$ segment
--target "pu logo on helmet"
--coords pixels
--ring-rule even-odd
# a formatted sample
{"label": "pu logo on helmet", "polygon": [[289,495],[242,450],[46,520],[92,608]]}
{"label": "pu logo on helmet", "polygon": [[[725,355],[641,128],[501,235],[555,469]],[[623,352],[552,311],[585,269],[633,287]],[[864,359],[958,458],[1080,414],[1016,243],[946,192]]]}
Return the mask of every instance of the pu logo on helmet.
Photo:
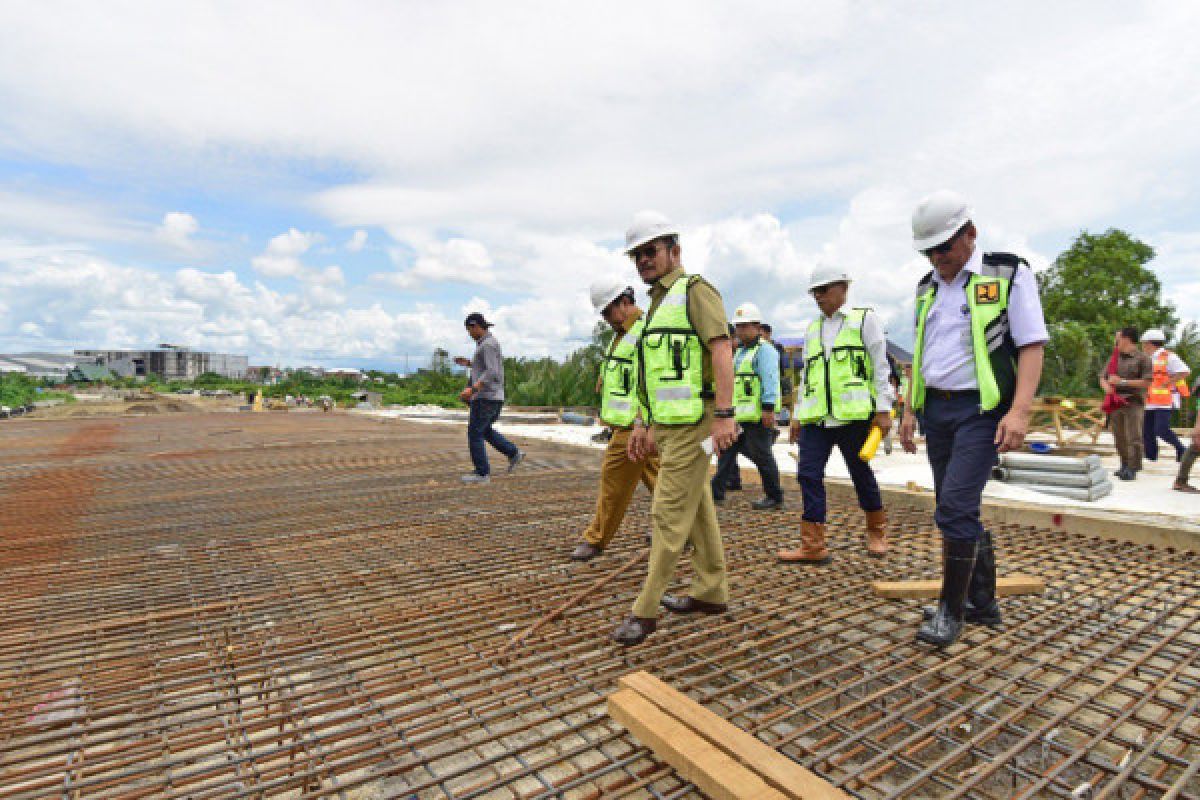
{"label": "pu logo on helmet", "polygon": [[975,302],[978,304],[994,304],[999,302],[1000,298],[1000,286],[998,282],[987,282],[975,284]]}

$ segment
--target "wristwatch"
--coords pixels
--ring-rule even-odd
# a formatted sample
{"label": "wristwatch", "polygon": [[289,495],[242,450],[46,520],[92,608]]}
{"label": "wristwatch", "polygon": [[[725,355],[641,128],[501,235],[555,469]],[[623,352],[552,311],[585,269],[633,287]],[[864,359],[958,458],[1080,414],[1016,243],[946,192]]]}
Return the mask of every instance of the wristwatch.
{"label": "wristwatch", "polygon": [[731,406],[730,408],[715,408],[713,413],[715,418],[732,418],[736,415],[734,410]]}

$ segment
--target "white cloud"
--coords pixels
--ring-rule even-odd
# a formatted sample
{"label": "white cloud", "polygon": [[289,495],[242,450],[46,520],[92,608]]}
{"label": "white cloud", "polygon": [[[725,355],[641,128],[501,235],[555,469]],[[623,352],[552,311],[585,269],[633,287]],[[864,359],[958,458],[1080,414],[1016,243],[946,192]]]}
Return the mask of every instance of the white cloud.
{"label": "white cloud", "polygon": [[189,251],[193,249],[194,244],[191,237],[199,231],[199,224],[194,216],[186,212],[169,212],[164,215],[162,223],[156,231],[158,238],[175,248],[184,251]]}
{"label": "white cloud", "polygon": [[286,232],[273,237],[269,242],[265,252],[252,260],[253,269],[264,277],[277,278],[289,277],[300,278],[307,272],[299,257],[306,253],[319,238],[316,234],[307,233],[291,228]]}
{"label": "white cloud", "polygon": [[[459,238],[452,238],[444,242],[424,241],[412,267],[389,273],[379,273],[372,277],[402,289],[422,289],[438,283],[456,283],[485,286],[494,285],[496,280],[492,259],[486,247],[481,242]],[[394,251],[394,259],[402,257],[399,251]]]}
{"label": "white cloud", "polygon": [[368,239],[368,233],[364,230],[358,228],[347,242],[345,246],[349,252],[360,252],[365,246]]}

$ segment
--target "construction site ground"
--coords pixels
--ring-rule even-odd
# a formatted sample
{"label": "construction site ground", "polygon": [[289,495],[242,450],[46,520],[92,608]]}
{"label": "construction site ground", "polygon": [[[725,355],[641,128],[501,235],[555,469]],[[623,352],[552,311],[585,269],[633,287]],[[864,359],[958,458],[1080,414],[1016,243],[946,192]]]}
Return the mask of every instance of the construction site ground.
{"label": "construction site ground", "polygon": [[[710,618],[661,616],[659,630],[640,647],[624,650],[608,639],[641,585],[650,503],[641,489],[608,553],[585,565],[566,560],[593,510],[599,461],[595,450],[523,439],[529,457],[516,472],[471,489],[458,482],[468,466],[463,428],[343,414],[177,413],[135,417],[8,420],[0,429],[0,798],[414,797],[419,798],[690,798],[702,795],[605,715],[605,699],[625,673],[645,669],[831,782],[863,798],[1200,798],[1200,555],[1186,534],[1031,524],[1020,515],[991,514],[1000,570],[1044,577],[1045,595],[1004,599],[1004,629],[969,627],[959,644],[940,652],[914,642],[920,604],[874,597],[871,580],[938,577],[939,543],[924,496],[890,493],[893,547],[884,561],[865,557],[860,511],[838,490],[831,511],[831,567],[781,566],[773,554],[797,538],[799,509],[754,513],[743,502],[719,511],[732,591],[730,613]],[[685,589],[691,571],[684,560],[676,589]]]}

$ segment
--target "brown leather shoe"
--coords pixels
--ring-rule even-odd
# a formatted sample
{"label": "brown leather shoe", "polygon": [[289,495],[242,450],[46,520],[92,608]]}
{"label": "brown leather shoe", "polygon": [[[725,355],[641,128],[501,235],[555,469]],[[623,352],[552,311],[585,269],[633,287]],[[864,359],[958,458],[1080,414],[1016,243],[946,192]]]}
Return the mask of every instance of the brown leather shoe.
{"label": "brown leather shoe", "polygon": [[777,555],[780,561],[787,563],[796,563],[814,565],[822,565],[830,563],[831,557],[825,543],[825,524],[802,520],[801,525],[801,545],[798,549],[780,550]]}
{"label": "brown leather shoe", "polygon": [[867,545],[867,552],[870,557],[881,558],[886,554],[888,548],[887,533],[887,514],[885,508],[875,511],[865,511],[866,519]]}
{"label": "brown leather shoe", "polygon": [[1173,485],[1173,490],[1185,493],[1200,493],[1200,489],[1195,488],[1188,483],[1180,483],[1178,482]]}
{"label": "brown leather shoe", "polygon": [[725,613],[728,609],[727,603],[715,603],[699,600],[690,596],[675,597],[668,594],[662,597],[661,603],[668,611],[681,614],[700,613],[708,615]]}
{"label": "brown leather shoe", "polygon": [[656,630],[656,619],[650,618],[649,619],[630,616],[623,621],[617,628],[612,637],[615,642],[625,646],[638,645]]}
{"label": "brown leather shoe", "polygon": [[588,542],[582,542],[570,555],[571,560],[576,561],[585,562],[589,561],[602,553],[602,549]]}

